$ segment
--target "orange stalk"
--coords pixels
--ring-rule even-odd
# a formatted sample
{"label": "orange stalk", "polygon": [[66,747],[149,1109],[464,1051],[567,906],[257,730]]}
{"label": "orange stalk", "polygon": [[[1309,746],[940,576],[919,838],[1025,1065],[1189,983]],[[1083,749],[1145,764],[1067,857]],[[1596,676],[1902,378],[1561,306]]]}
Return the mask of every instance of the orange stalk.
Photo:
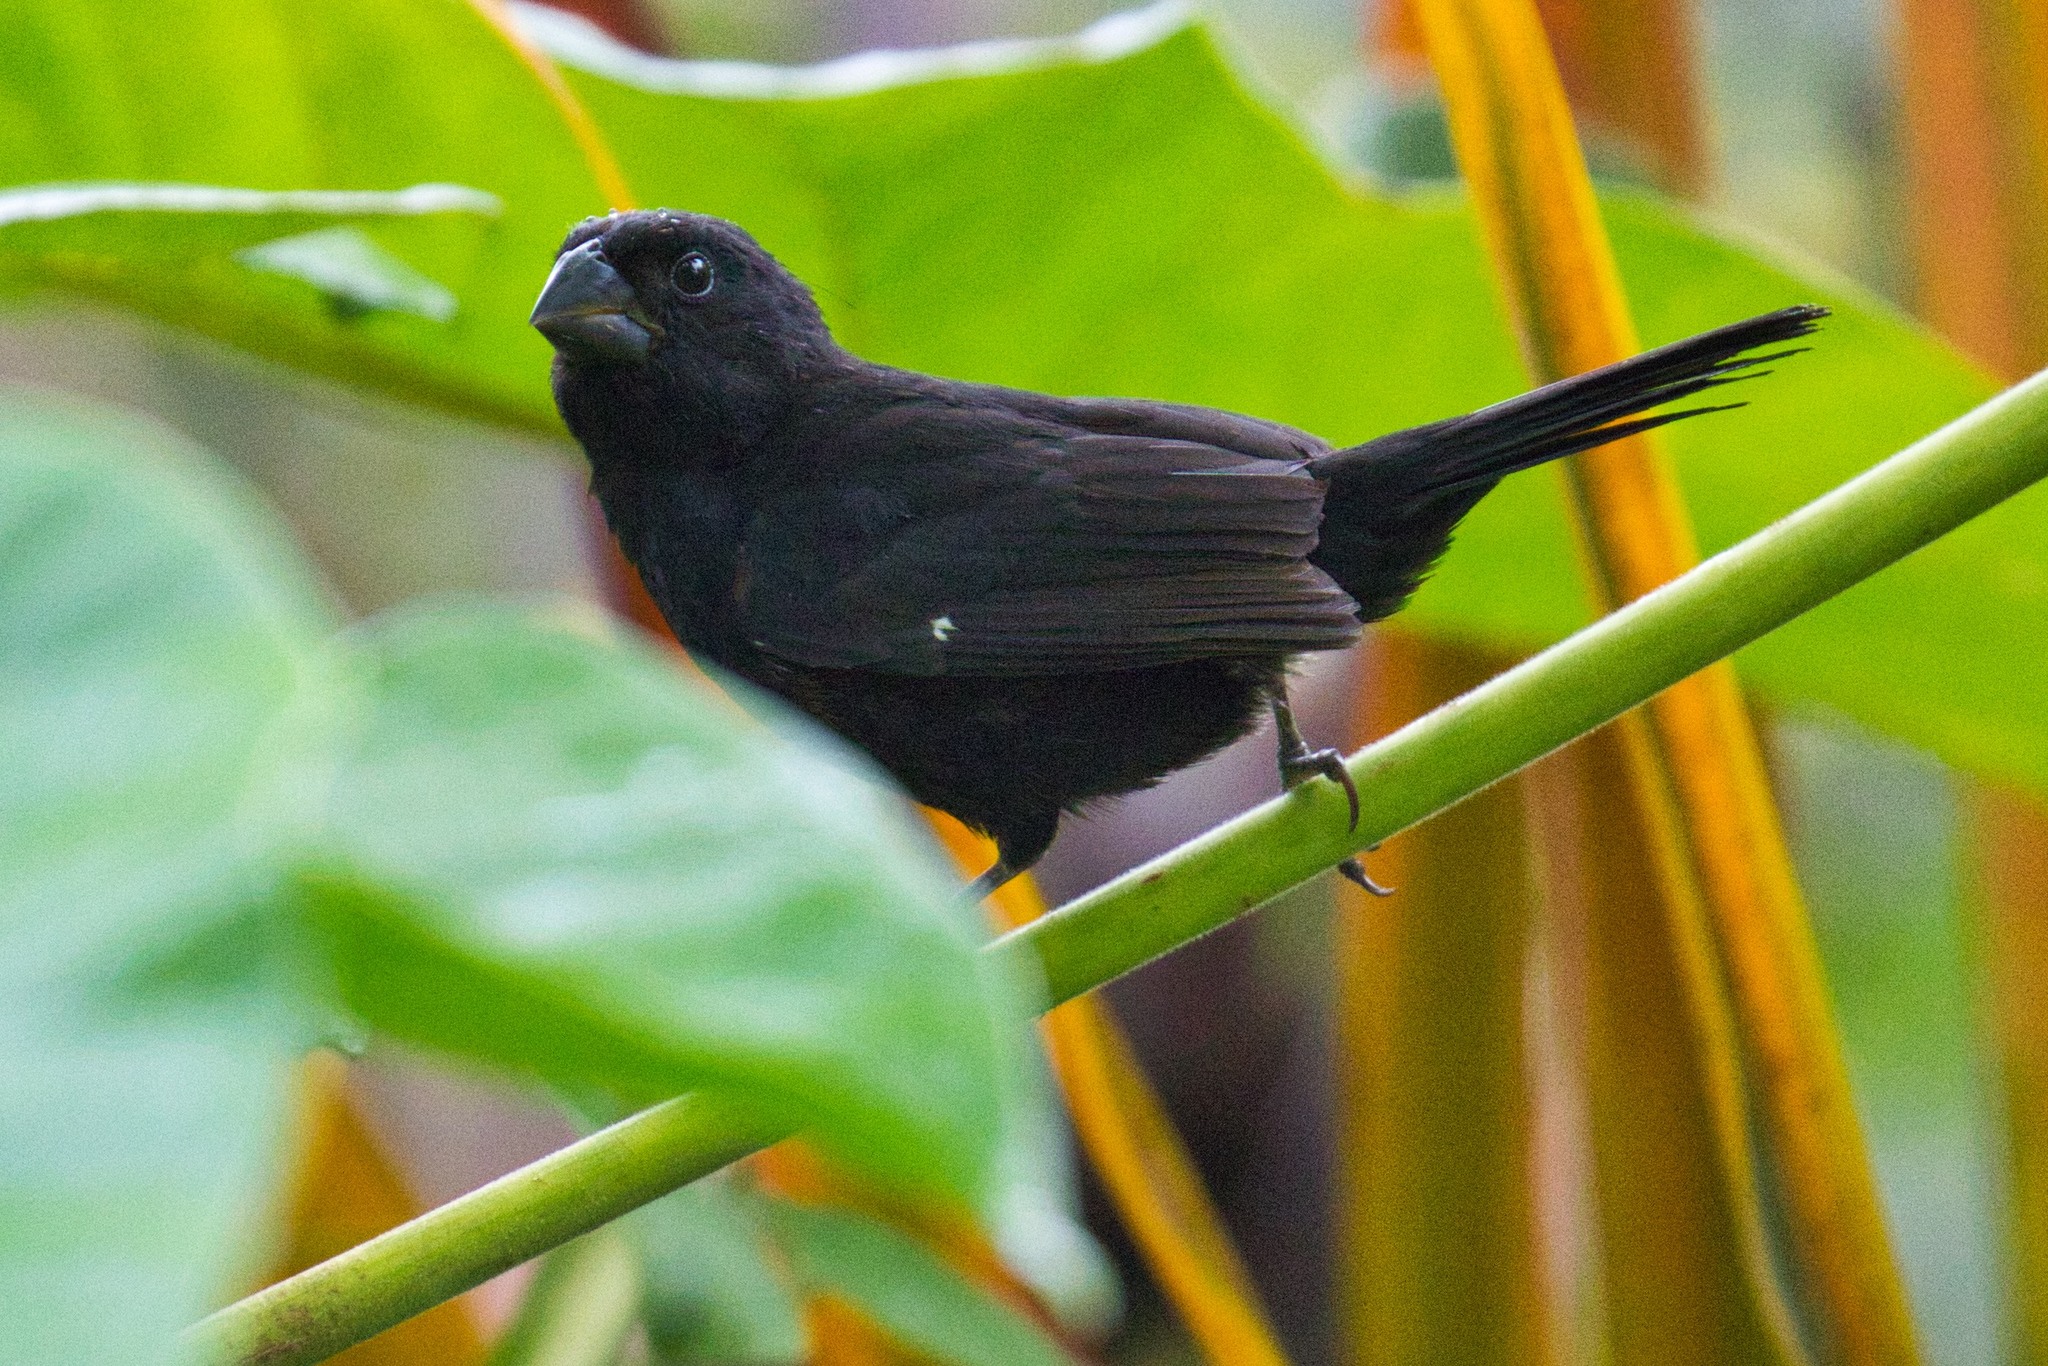
{"label": "orange stalk", "polygon": [[2048,7],[2020,0],[2009,4],[2011,32],[2007,47],[2005,93],[2017,128],[2012,183],[2017,196],[2018,212],[2025,229],[2021,237],[2022,287],[2028,306],[2029,367],[2048,363]]}
{"label": "orange stalk", "polygon": [[802,1307],[806,1341],[805,1366],[920,1366],[920,1358],[895,1342],[851,1304],[833,1295],[821,1295],[808,1298]]}
{"label": "orange stalk", "polygon": [[[1337,1045],[1339,1140],[1340,1311],[1348,1360],[1363,1366],[1424,1366],[1435,1362],[1536,1366],[1553,1357],[1548,1293],[1538,1251],[1524,1030],[1527,948],[1535,897],[1518,780],[1510,780],[1387,842],[1372,858],[1372,873],[1399,889],[1392,900],[1371,899],[1349,882],[1334,882],[1339,898]],[[1499,672],[1511,661],[1389,630],[1375,635],[1361,742],[1386,734]]]}
{"label": "orange stalk", "polygon": [[[1906,181],[1918,313],[1972,357],[2009,380],[2048,362],[2048,9],[2026,0],[1902,0],[1900,62]],[[2015,792],[1979,787],[1971,799],[1973,861],[1980,915],[1989,1031],[2002,1080],[2006,1170],[2005,1231],[2011,1267],[2012,1360],[2034,1366],[2048,1361],[2048,1150],[2048,992],[2048,816],[2036,802]]]}
{"label": "orange stalk", "polygon": [[1917,312],[1990,370],[2013,381],[2048,362],[2048,80],[2048,9],[2030,0],[1901,0],[1900,84],[1906,181]]}
{"label": "orange stalk", "polygon": [[550,59],[523,36],[508,16],[503,0],[468,0],[472,7],[493,27],[527,67],[555,105],[607,203],[602,207],[618,211],[634,208],[637,201],[619,163],[597,125]]}
{"label": "orange stalk", "polygon": [[1997,84],[1992,68],[1991,35],[1981,21],[1983,9],[1975,0],[1899,0],[1902,146],[1917,303],[1920,315],[1978,362],[2009,378],[2025,371],[2028,348],[2015,269],[2017,233],[2006,215]]}
{"label": "orange stalk", "polygon": [[1979,789],[1973,803],[1975,856],[1984,926],[1990,1024],[2000,1064],[2007,1138],[2006,1234],[2012,1263],[2013,1362],[2032,1366],[2048,1361],[2048,1148],[2040,1140],[2048,1130],[2048,981],[2042,973],[2048,962],[2048,816],[2034,800],[1997,789]]}
{"label": "orange stalk", "polygon": [[1715,1366],[1722,1362],[1797,1363],[1805,1359],[1775,1284],[1748,1142],[1735,1029],[1669,804],[1639,802],[1630,783],[1654,741],[1642,717],[1629,715],[1531,771],[1530,810],[1546,876],[1546,908],[1552,927],[1583,926],[1579,935],[1553,931],[1551,942],[1560,954],[1577,945],[1583,961],[1566,965],[1582,974],[1586,1086],[1601,1245],[1608,1356],[1618,1366]]}
{"label": "orange stalk", "polygon": [[[1105,1001],[1084,995],[1053,1009],[1040,1022],[1050,1059],[1081,1143],[1153,1274],[1207,1359],[1219,1366],[1284,1366],[1285,1358],[1237,1252],[1191,1160]],[[932,824],[964,873],[979,873],[993,859],[993,846],[949,817],[931,813]],[[991,898],[991,910],[1005,929],[1026,923],[1045,912],[1045,905],[1028,875],[1013,881]]]}
{"label": "orange stalk", "polygon": [[[1677,807],[1672,827],[1685,852],[1685,877],[1671,876],[1667,897],[1683,898],[1690,879],[1711,921],[1778,1174],[1792,1256],[1830,1355],[1854,1364],[1914,1362],[1919,1356],[1853,1105],[1815,948],[1766,779],[1762,758],[1731,669],[1724,663],[1666,692],[1649,706],[1654,743],[1629,749],[1629,783],[1642,817],[1667,800]],[[1418,0],[1424,33],[1447,101],[1453,141],[1526,356],[1537,379],[1555,379],[1622,358],[1640,349],[1554,64],[1531,0]],[[1565,472],[1596,597],[1608,608],[1643,594],[1695,564],[1697,549],[1675,480],[1654,439],[1640,436],[1573,459]]]}

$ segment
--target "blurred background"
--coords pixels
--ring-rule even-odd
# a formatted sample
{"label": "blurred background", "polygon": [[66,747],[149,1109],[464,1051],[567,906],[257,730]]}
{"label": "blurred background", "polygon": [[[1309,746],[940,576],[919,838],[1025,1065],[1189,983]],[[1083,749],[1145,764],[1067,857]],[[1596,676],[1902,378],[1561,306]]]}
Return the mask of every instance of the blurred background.
{"label": "blurred background", "polygon": [[[1997,1075],[1986,1050],[1980,929],[1959,844],[1958,785],[1937,762],[1817,713],[1766,717],[1770,750],[1841,1021],[1857,1096],[1930,1362],[1953,1366],[1998,1362],[2004,1353]],[[422,593],[477,589],[601,595],[580,473],[561,450],[379,404],[129,317],[71,308],[0,314],[0,375],[139,405],[235,460],[285,512],[350,610],[366,613]],[[1340,1359],[1335,1265],[1338,1099],[1333,1060],[1334,897],[1320,884],[1119,983],[1108,993],[1236,1239],[1290,1359],[1308,1366]],[[1674,188],[1711,216],[1923,313],[1927,289],[1908,205],[1914,148],[1905,36],[1916,16],[1885,0],[1699,0],[1667,8],[1692,26],[1701,143],[1680,175],[1641,144],[1590,122],[1585,130],[1596,176]],[[1210,6],[1245,67],[1346,172],[1390,186],[1427,188],[1454,175],[1442,119],[1423,67],[1394,17],[1342,0],[1230,0]],[[645,0],[575,6],[636,45],[685,56],[809,63],[858,50],[1070,32],[1112,8],[1079,0]],[[366,1060],[368,1115],[422,1199],[437,1202],[556,1146],[568,1131],[546,1110],[392,1052]],[[1060,901],[1272,794],[1270,736],[1261,735],[1150,792],[1071,822],[1041,872],[1047,900]],[[1199,1360],[1093,1182],[1086,1191],[1090,1226],[1118,1264],[1125,1310],[1101,1357],[1136,1364]],[[1354,658],[1324,661],[1304,676],[1305,722],[1312,738],[1356,743],[1354,700],[1373,667],[1371,643]],[[512,1292],[502,1284],[475,1299],[486,1319],[505,1315]],[[1976,358],[2004,368],[1995,336]]]}

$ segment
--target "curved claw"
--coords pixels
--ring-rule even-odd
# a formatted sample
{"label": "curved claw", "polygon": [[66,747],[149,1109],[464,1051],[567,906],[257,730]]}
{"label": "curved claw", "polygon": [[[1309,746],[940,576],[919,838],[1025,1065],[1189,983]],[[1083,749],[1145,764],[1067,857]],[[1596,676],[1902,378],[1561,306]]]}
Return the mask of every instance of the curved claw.
{"label": "curved claw", "polygon": [[1338,872],[1370,894],[1377,897],[1391,897],[1394,893],[1395,889],[1380,885],[1371,878],[1357,858],[1347,858],[1336,866]]}
{"label": "curved claw", "polygon": [[1338,784],[1345,792],[1349,808],[1349,828],[1356,830],[1361,814],[1359,792],[1339,750],[1326,748],[1297,755],[1283,755],[1279,761],[1283,783],[1289,791],[1311,776],[1323,776]]}

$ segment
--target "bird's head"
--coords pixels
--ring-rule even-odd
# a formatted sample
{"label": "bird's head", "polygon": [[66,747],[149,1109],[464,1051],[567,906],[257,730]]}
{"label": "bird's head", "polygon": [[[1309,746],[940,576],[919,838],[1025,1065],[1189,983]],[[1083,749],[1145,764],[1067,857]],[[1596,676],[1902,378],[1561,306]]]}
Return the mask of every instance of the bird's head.
{"label": "bird's head", "polygon": [[568,234],[530,320],[554,345],[562,364],[578,369],[626,370],[658,363],[670,370],[774,372],[831,343],[810,291],[741,228],[715,217],[667,210],[619,213],[585,220]]}

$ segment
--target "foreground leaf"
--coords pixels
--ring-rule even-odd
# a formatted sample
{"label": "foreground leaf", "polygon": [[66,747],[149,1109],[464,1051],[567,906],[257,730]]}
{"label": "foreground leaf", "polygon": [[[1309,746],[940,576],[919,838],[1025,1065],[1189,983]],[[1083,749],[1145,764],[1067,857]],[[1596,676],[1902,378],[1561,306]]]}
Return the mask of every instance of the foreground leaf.
{"label": "foreground leaf", "polygon": [[804,1343],[798,1305],[766,1230],[760,1226],[758,1201],[728,1176],[699,1182],[635,1213],[622,1225],[640,1253],[644,1285],[643,1320],[655,1358],[663,1366],[715,1366],[735,1362],[792,1365],[802,1359]]}
{"label": "foreground leaf", "polygon": [[251,1218],[271,1190],[302,1021],[264,989],[260,944],[221,941],[202,973],[179,970],[185,947],[221,927],[226,910],[259,891],[261,870],[296,803],[285,757],[324,678],[319,645],[328,614],[273,525],[191,445],[151,422],[78,402],[0,391],[0,717],[0,1075],[0,1360],[43,1363],[168,1362],[177,1330],[258,1270]]}
{"label": "foreground leaf", "polygon": [[1015,1039],[1023,998],[977,964],[975,932],[954,886],[883,788],[823,736],[751,723],[707,686],[682,676],[654,647],[501,606],[417,608],[379,620],[357,638],[369,715],[336,780],[325,823],[337,860],[306,875],[302,890],[328,939],[344,997],[363,1018],[392,1034],[636,1105],[699,1086],[743,1094],[758,1113],[809,1127],[865,1168],[935,1181],[954,1192],[982,1194],[1022,1071]]}

